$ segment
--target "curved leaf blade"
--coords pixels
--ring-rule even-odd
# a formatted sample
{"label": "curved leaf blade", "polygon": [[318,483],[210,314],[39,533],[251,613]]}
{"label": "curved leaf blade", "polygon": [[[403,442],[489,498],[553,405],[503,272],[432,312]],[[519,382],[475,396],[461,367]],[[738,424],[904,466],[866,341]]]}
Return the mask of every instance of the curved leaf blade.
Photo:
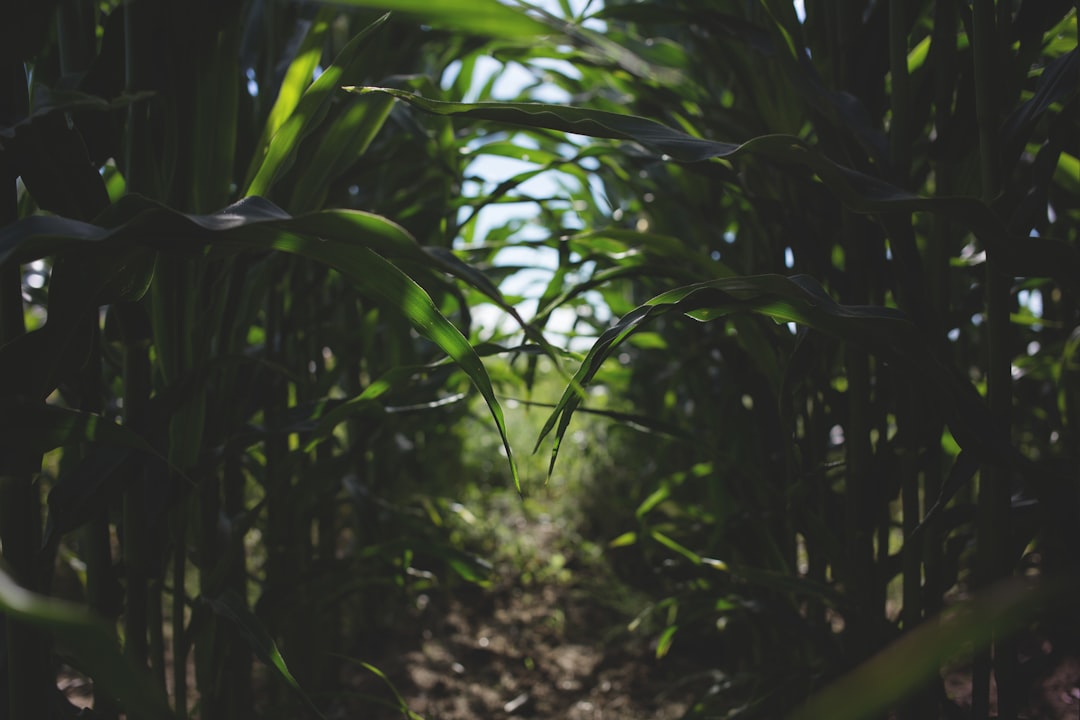
{"label": "curved leaf blade", "polygon": [[337,0],[337,4],[355,7],[381,9],[406,13],[431,24],[480,35],[507,38],[526,38],[551,34],[550,28],[522,11],[493,0],[470,0],[466,4],[456,0]]}
{"label": "curved leaf blade", "polygon": [[115,697],[129,713],[142,717],[165,720],[175,717],[168,705],[166,698],[154,682],[125,658],[120,648],[115,635],[106,622],[92,613],[85,607],[34,593],[20,586],[4,569],[0,567],[0,609],[12,617],[48,630],[71,652],[81,669],[93,677],[96,685]]}
{"label": "curved leaf blade", "polygon": [[598,338],[542,428],[536,448],[550,432],[555,431],[549,473],[553,469],[561,441],[581,400],[581,389],[590,382],[605,361],[623,341],[651,320],[673,311],[703,322],[749,311],[782,322],[793,322],[816,329],[840,340],[858,344],[888,362],[893,363],[916,376],[930,387],[958,443],[986,460],[1022,471],[1037,483],[1045,475],[1015,449],[992,418],[976,388],[939,360],[920,329],[899,311],[885,307],[841,305],[832,300],[816,281],[807,276],[764,275],[725,278],[682,287],[663,293],[627,314]]}
{"label": "curved leaf blade", "polygon": [[533,128],[560,131],[593,137],[635,142],[656,155],[683,162],[701,162],[715,159],[734,160],[743,157],[759,157],[781,163],[802,165],[814,171],[845,205],[859,213],[914,212],[940,212],[965,225],[1018,276],[1050,277],[1069,288],[1080,290],[1080,252],[1067,243],[1044,237],[1013,236],[991,208],[975,197],[923,197],[902,189],[879,178],[861,173],[836,163],[801,139],[790,135],[763,135],[739,144],[698,138],[644,117],[575,107],[536,103],[491,102],[465,103],[436,101],[398,89],[375,87],[346,87],[351,92],[388,94],[431,114],[470,117]]}
{"label": "curved leaf blade", "polygon": [[[489,377],[478,354],[461,332],[439,311],[425,289],[383,255],[416,263],[420,267],[452,273],[469,283],[471,273],[462,269],[464,265],[427,253],[405,229],[383,217],[359,211],[323,211],[293,218],[264,198],[250,197],[211,215],[187,215],[139,196],[127,196],[100,217],[97,224],[56,217],[31,217],[0,229],[0,267],[8,262],[26,262],[45,255],[60,253],[95,243],[123,247],[140,244],[159,251],[202,254],[205,246],[222,253],[278,249],[325,263],[353,281],[361,291],[387,307],[399,309],[418,332],[436,344],[465,371],[486,402],[499,430],[517,491],[521,492],[520,477],[509,441],[504,417]],[[0,353],[0,367],[17,362],[7,345]],[[489,283],[477,288],[496,295],[492,299],[506,307],[496,288]]]}
{"label": "curved leaf blade", "polygon": [[342,81],[356,73],[360,62],[359,51],[366,39],[387,21],[389,15],[383,15],[355,36],[341,51],[330,66],[310,85],[286,119],[276,128],[268,122],[266,133],[273,133],[271,139],[266,143],[264,153],[257,154],[252,166],[261,159],[256,170],[251,173],[245,196],[258,196],[268,194],[277,178],[291,165],[303,137],[317,125],[329,110],[329,104]]}

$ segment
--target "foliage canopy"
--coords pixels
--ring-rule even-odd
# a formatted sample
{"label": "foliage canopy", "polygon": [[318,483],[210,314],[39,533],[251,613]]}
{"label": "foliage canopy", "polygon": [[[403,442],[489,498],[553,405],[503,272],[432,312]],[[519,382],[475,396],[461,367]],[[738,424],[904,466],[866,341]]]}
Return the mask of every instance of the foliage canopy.
{"label": "foliage canopy", "polygon": [[[7,717],[47,717],[54,702],[56,658],[93,677],[101,716],[219,718],[326,711],[334,691],[331,653],[399,615],[420,563],[467,582],[484,582],[485,564],[448,540],[438,527],[479,461],[460,452],[477,393],[506,458],[495,474],[524,491],[503,404],[552,371],[566,384],[534,443],[553,438],[549,476],[577,418],[601,417],[612,467],[599,469],[580,499],[614,562],[655,601],[634,623],[653,637],[657,653],[698,652],[702,663],[754,682],[738,696],[745,717],[939,716],[950,703],[940,686],[943,662],[972,647],[974,717],[989,717],[993,672],[998,717],[1016,717],[1024,704],[1017,630],[1077,639],[1077,626],[1057,609],[1077,574],[1080,218],[1077,6],[1055,0],[947,2],[760,2],[610,1],[565,17],[497,0],[288,4],[250,1],[171,3],[62,1],[16,4],[0,45],[0,511]],[[509,294],[510,257],[545,257],[543,288],[530,299]],[[492,58],[536,79],[513,97],[496,97],[496,78],[476,71]],[[474,175],[481,161],[514,161],[523,169],[494,187]],[[694,718],[726,712],[732,697],[706,693],[692,705]],[[482,305],[505,312],[512,326],[478,327],[473,316]],[[268,698],[253,697],[253,657],[269,668]],[[80,602],[50,597],[74,567]],[[495,225],[480,220],[509,203],[529,209]],[[530,190],[542,176],[556,189],[544,196]]]}

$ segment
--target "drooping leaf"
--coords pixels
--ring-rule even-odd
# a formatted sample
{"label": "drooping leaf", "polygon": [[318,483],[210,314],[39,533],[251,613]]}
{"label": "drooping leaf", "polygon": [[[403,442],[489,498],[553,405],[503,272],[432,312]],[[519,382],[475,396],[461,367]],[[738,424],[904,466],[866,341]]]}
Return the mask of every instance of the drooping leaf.
{"label": "drooping leaf", "polygon": [[849,208],[862,213],[913,212],[940,212],[965,225],[1018,276],[1051,277],[1069,288],[1080,289],[1080,253],[1069,244],[1045,237],[1016,237],[1010,234],[1007,227],[985,203],[975,197],[922,197],[883,180],[838,164],[799,138],[788,135],[767,135],[754,138],[740,144],[698,138],[644,117],[575,107],[536,103],[460,103],[436,101],[398,89],[369,87],[345,88],[358,93],[386,93],[432,114],[469,117],[522,126],[632,142],[659,156],[683,162],[701,162],[713,159],[735,160],[745,156],[809,167]]}
{"label": "drooping leaf", "polygon": [[[0,230],[0,266],[10,262],[28,262],[36,258],[72,251],[90,243],[121,250],[139,246],[159,252],[202,256],[208,246],[213,253],[232,254],[244,251],[281,250],[319,261],[339,271],[372,299],[401,313],[419,333],[433,342],[462,367],[484,398],[499,429],[517,490],[522,490],[502,411],[482,361],[462,333],[442,315],[426,291],[385,256],[407,260],[429,269],[455,271],[460,266],[425,252],[403,228],[380,216],[358,211],[323,211],[293,218],[266,199],[250,197],[211,215],[187,215],[139,196],[127,196],[98,218],[98,224],[51,216],[25,218]],[[32,366],[42,358],[56,355],[36,346],[27,348],[12,342],[0,352],[0,368]],[[68,342],[68,337],[45,337],[53,345],[62,346]],[[499,294],[492,299],[502,306],[508,306]],[[19,373],[4,373],[10,380]],[[479,290],[495,290],[489,284]]]}
{"label": "drooping leaf", "polygon": [[738,144],[723,143],[696,138],[646,118],[603,111],[538,103],[503,103],[499,102],[467,103],[436,101],[405,91],[392,88],[368,87],[346,87],[351,91],[361,93],[385,93],[411,104],[427,112],[440,115],[457,115],[509,124],[548,129],[594,137],[618,139],[637,142],[658,154],[665,154],[677,160],[689,162],[701,161],[714,157],[727,157],[738,150]]}
{"label": "drooping leaf", "polygon": [[779,322],[795,322],[863,347],[890,363],[894,363],[932,389],[940,410],[961,446],[971,448],[982,459],[1021,471],[1038,485],[1045,476],[1009,443],[970,382],[956,374],[938,358],[922,332],[902,313],[891,308],[839,305],[813,279],[806,276],[763,275],[759,276],[725,278],[680,288],[661,294],[630,312],[598,338],[542,428],[537,445],[554,429],[555,437],[549,470],[553,469],[563,437],[582,398],[580,388],[589,384],[604,362],[622,342],[650,320],[674,311],[702,322],[739,313],[752,312],[770,317]]}
{"label": "drooping leaf", "polygon": [[[659,418],[648,415],[581,406],[576,408],[575,412],[603,417],[639,432],[662,435],[676,439],[689,440],[691,436],[686,429],[674,423],[666,422]],[[515,402],[525,406],[533,407],[554,408],[555,404],[544,402],[515,398]]]}

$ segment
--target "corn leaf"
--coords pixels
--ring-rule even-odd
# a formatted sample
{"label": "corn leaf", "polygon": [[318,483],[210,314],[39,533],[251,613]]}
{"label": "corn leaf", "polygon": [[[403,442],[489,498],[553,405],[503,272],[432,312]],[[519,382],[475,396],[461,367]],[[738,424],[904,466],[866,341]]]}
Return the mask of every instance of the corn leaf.
{"label": "corn leaf", "polygon": [[975,387],[939,360],[921,331],[900,311],[883,307],[839,305],[810,276],[764,275],[760,276],[726,278],[683,287],[661,294],[630,312],[598,338],[540,432],[536,448],[551,431],[556,432],[548,473],[553,471],[561,441],[581,400],[580,388],[588,384],[615,349],[649,321],[674,311],[702,322],[741,313],[752,312],[770,317],[779,322],[795,322],[863,347],[928,384],[961,447],[970,448],[982,459],[1021,471],[1038,485],[1046,477],[1016,450],[996,426]]}
{"label": "corn leaf", "polygon": [[124,657],[113,631],[106,622],[82,606],[34,593],[20,586],[4,569],[0,567],[0,608],[9,616],[49,631],[74,658],[78,667],[93,677],[96,685],[119,701],[130,715],[163,720],[175,717],[169,707],[166,698],[153,681]]}
{"label": "corn leaf", "polygon": [[1067,243],[1049,238],[1013,236],[989,206],[974,197],[922,197],[876,177],[861,173],[836,163],[801,139],[790,135],[768,135],[756,137],[740,144],[699,138],[643,117],[575,107],[536,103],[458,103],[433,100],[398,89],[370,87],[345,88],[353,92],[388,94],[429,113],[481,119],[508,124],[632,142],[659,156],[682,162],[700,162],[716,159],[734,160],[744,157],[755,157],[809,167],[851,209],[864,213],[937,211],[967,226],[993,252],[998,253],[1017,276],[1050,277],[1071,288],[1080,289],[1080,252]]}
{"label": "corn leaf", "polygon": [[[88,244],[123,250],[134,247],[158,252],[202,254],[206,246],[219,253],[232,254],[244,251],[282,250],[325,263],[355,283],[359,291],[387,307],[402,313],[419,333],[436,344],[464,369],[486,402],[500,432],[516,487],[521,492],[520,479],[508,438],[502,410],[481,359],[460,331],[438,310],[425,290],[383,255],[416,262],[427,268],[454,270],[455,265],[427,254],[403,228],[380,216],[357,211],[326,211],[293,218],[263,198],[248,198],[211,215],[186,215],[144,198],[129,195],[98,218],[99,225],[60,217],[32,217],[12,224],[0,231],[0,265],[74,251]],[[0,350],[0,368],[8,378],[25,377],[18,368],[32,368],[41,356],[52,356],[35,343],[12,343]],[[52,319],[40,330],[24,337],[30,341],[44,331],[51,346],[62,349],[70,339],[48,335]]]}
{"label": "corn leaf", "polygon": [[336,0],[339,5],[363,8],[382,9],[409,14],[424,22],[437,26],[475,34],[504,38],[526,38],[551,34],[549,27],[526,14],[523,10],[512,8],[494,0],[474,0],[464,3],[454,0]]}
{"label": "corn leaf", "polygon": [[234,623],[257,657],[280,676],[297,695],[308,709],[318,718],[325,717],[296,680],[288,668],[276,644],[265,627],[246,605],[243,599],[235,592],[230,590],[217,597],[203,599],[218,615]]}

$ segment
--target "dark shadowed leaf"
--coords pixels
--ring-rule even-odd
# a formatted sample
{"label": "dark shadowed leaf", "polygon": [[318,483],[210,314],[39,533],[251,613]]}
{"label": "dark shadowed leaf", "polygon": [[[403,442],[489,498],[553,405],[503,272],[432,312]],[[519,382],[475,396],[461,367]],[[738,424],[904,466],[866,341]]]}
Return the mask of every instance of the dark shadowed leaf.
{"label": "dark shadowed leaf", "polygon": [[964,224],[993,252],[997,252],[1017,276],[1050,277],[1072,288],[1080,288],[1080,254],[1072,245],[1049,238],[1012,236],[1007,227],[985,203],[974,197],[923,197],[876,178],[836,163],[799,138],[788,135],[769,135],[757,137],[740,144],[721,142],[695,137],[647,118],[575,107],[533,103],[458,103],[435,101],[396,88],[346,88],[359,93],[385,93],[407,102],[426,112],[442,115],[457,115],[528,127],[548,129],[594,137],[634,142],[659,156],[685,162],[700,162],[716,158],[734,160],[746,156],[809,167],[849,207],[860,213],[938,211]]}
{"label": "dark shadowed leaf", "polygon": [[1028,101],[1016,108],[1005,122],[1002,129],[1003,139],[1007,146],[1017,151],[1022,149],[1031,128],[1053,103],[1061,102],[1069,96],[1074,96],[1080,86],[1080,50],[1075,50],[1054,60],[1041,72],[1037,91]]}
{"label": "dark shadowed leaf", "polygon": [[94,683],[106,693],[115,697],[132,716],[166,720],[174,717],[163,694],[147,675],[133,666],[123,655],[116,639],[115,632],[101,619],[82,606],[30,592],[16,583],[4,569],[0,567],[0,606],[7,615],[50,631],[63,649],[71,654],[77,667],[94,678]]}
{"label": "dark shadowed leaf", "polygon": [[1043,477],[999,432],[977,390],[938,359],[924,335],[904,314],[891,308],[841,305],[832,300],[816,281],[807,276],[764,275],[721,279],[679,288],[662,294],[630,312],[598,338],[541,431],[536,446],[554,429],[555,439],[549,471],[553,469],[561,441],[581,400],[580,388],[588,385],[617,347],[652,319],[674,311],[702,322],[749,311],[770,317],[779,322],[795,322],[863,347],[931,387],[940,410],[962,447],[971,447],[982,459],[1023,471],[1032,479]]}
{"label": "dark shadowed leaf", "polygon": [[0,447],[32,447],[34,454],[42,454],[58,447],[81,442],[101,443],[155,454],[155,450],[132,430],[97,415],[47,404],[32,404],[20,401],[6,401],[0,405]]}
{"label": "dark shadowed leaf", "polygon": [[301,699],[310,712],[319,718],[325,718],[318,708],[296,680],[288,668],[276,644],[265,627],[248,607],[243,599],[233,591],[229,590],[217,597],[203,599],[216,614],[234,623],[257,657],[278,674]]}
{"label": "dark shadowed leaf", "polygon": [[[486,371],[478,355],[460,331],[443,316],[425,290],[383,255],[411,261],[432,269],[454,271],[454,264],[426,253],[403,228],[380,216],[357,211],[326,211],[293,218],[263,198],[247,198],[212,215],[186,215],[138,196],[127,196],[99,217],[100,225],[56,217],[32,217],[12,224],[0,231],[0,264],[28,261],[94,243],[118,248],[143,246],[156,251],[200,256],[207,246],[218,252],[281,250],[322,262],[340,272],[371,298],[403,314],[419,333],[436,344],[460,365],[486,400],[502,438],[516,486],[520,490],[520,480],[506,431],[503,414]],[[40,347],[20,353],[10,345],[0,352],[1,367],[31,365],[43,356]],[[56,339],[56,343],[67,343],[67,337]],[[505,306],[500,296],[492,299]],[[492,291],[489,285],[478,289]]]}
{"label": "dark shadowed leaf", "polygon": [[990,644],[992,633],[1008,634],[1020,628],[1053,593],[1060,593],[1063,588],[1032,590],[1019,580],[1011,580],[977,593],[974,598],[928,620],[837,681],[815,695],[789,716],[790,720],[857,720],[878,716],[916,690],[926,679],[939,673],[942,663],[959,653]]}

